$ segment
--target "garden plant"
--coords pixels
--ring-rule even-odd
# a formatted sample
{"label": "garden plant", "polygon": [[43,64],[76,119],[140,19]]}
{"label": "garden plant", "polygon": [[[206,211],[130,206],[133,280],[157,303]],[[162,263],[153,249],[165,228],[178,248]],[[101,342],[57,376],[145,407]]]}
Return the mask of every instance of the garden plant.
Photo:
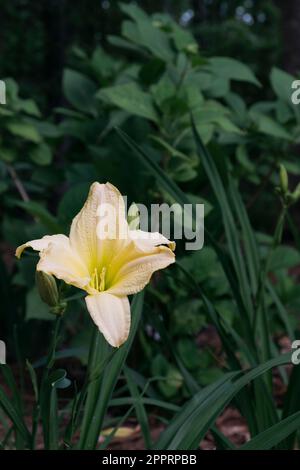
{"label": "garden plant", "polygon": [[[207,55],[191,31],[166,13],[150,14],[131,1],[118,6],[123,21],[119,33],[106,35],[106,46],[98,45],[92,51],[73,44],[62,76],[62,102],[47,113],[43,101],[22,95],[15,79],[6,78],[6,104],[0,104],[0,206],[1,214],[0,339],[5,342],[6,362],[0,365],[0,449],[105,450],[137,430],[144,450],[196,450],[208,440],[213,448],[225,450],[295,449],[299,448],[300,412],[299,291],[300,237],[299,225],[300,183],[299,145],[300,133],[300,107],[292,101],[294,76],[275,66],[260,80],[250,64],[225,55]],[[141,231],[138,204],[146,206],[167,204],[173,209],[171,233]],[[191,207],[188,225],[198,226],[198,204],[204,204],[203,248],[187,250],[187,240],[174,237],[179,221],[178,208]],[[218,425],[225,411],[232,410],[242,419],[248,435],[241,443],[234,440]],[[106,203],[116,209],[105,234],[98,234],[99,212]],[[128,214],[121,195],[128,197]]]}

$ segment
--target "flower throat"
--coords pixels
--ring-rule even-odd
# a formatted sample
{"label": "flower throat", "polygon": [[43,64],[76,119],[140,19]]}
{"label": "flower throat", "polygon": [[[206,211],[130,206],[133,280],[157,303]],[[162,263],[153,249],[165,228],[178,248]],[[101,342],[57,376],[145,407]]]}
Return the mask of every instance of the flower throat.
{"label": "flower throat", "polygon": [[101,292],[105,290],[105,283],[106,267],[103,267],[100,272],[97,267],[95,267],[92,275],[90,284],[92,288],[93,288],[96,290]]}

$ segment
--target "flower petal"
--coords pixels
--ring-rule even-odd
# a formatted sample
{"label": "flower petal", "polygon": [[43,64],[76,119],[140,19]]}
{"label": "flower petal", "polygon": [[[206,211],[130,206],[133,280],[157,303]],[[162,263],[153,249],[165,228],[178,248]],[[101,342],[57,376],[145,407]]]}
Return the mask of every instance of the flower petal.
{"label": "flower petal", "polygon": [[35,250],[40,252],[48,247],[50,243],[60,243],[58,242],[63,241],[68,238],[64,235],[60,234],[56,235],[52,235],[52,236],[47,235],[43,237],[40,239],[33,240],[25,243],[18,247],[15,254],[17,258],[20,258],[24,250],[28,247],[30,247]]}
{"label": "flower petal", "polygon": [[150,243],[141,250],[140,246],[131,241],[130,247],[124,248],[124,253],[115,258],[110,267],[110,272],[115,273],[111,279],[108,279],[108,287],[107,291],[113,294],[122,296],[136,293],[140,291],[148,284],[153,273],[158,270],[166,268],[169,265],[175,262],[175,256],[171,249],[165,246],[154,246]]}
{"label": "flower petal", "polygon": [[85,298],[86,302],[87,308],[94,322],[102,333],[107,341],[114,347],[119,347],[125,342],[128,337],[130,328],[130,305],[127,297],[118,297],[105,292],[94,295],[90,295]]}
{"label": "flower petal", "polygon": [[147,232],[140,230],[130,230],[129,235],[131,239],[135,241],[136,247],[142,251],[148,252],[150,250],[154,247],[161,245],[165,245],[169,247],[174,252],[176,245],[174,241],[170,241],[163,235],[158,232]]}
{"label": "flower petal", "polygon": [[90,276],[86,266],[74,250],[72,250],[68,237],[63,236],[63,238],[57,239],[54,242],[50,242],[47,247],[40,252],[40,260],[37,266],[37,271],[42,271],[48,274],[51,274],[58,278],[63,280],[67,283],[83,289],[87,286],[90,281]]}
{"label": "flower petal", "polygon": [[109,234],[103,239],[99,239],[98,229],[100,220],[99,208],[104,207],[108,205],[112,208],[115,215],[115,229],[118,230],[120,226],[127,231],[126,223],[124,202],[119,190],[109,183],[101,184],[96,182],[91,185],[88,197],[83,207],[77,216],[73,220],[70,232],[70,240],[72,248],[79,253],[81,257],[86,263],[90,271],[96,266],[103,265],[104,262],[116,252],[115,242],[119,242],[114,235]]}

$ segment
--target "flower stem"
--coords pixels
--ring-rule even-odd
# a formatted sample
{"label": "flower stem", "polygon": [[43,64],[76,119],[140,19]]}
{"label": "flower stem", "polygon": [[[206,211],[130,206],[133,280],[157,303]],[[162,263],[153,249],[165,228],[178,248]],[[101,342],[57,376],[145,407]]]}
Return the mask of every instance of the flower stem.
{"label": "flower stem", "polygon": [[52,337],[49,350],[45,367],[42,376],[39,391],[39,398],[33,413],[32,437],[31,438],[31,449],[33,450],[35,447],[35,442],[36,434],[41,415],[41,398],[45,384],[49,374],[50,369],[53,367],[55,360],[55,353],[59,338],[59,333],[61,322],[61,316],[57,316],[55,320],[54,329],[53,327]]}

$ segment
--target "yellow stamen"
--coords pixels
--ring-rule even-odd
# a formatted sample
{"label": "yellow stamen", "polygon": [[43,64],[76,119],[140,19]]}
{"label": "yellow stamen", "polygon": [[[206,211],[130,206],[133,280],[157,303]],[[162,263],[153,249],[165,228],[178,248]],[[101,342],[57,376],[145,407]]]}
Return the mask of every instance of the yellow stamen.
{"label": "yellow stamen", "polygon": [[101,292],[105,290],[105,283],[106,267],[103,267],[100,274],[100,280],[99,277],[99,272],[97,268],[94,268],[94,270],[93,275],[92,275],[90,284],[92,288],[93,288],[96,290]]}
{"label": "yellow stamen", "polygon": [[100,291],[104,291],[105,289],[105,281],[106,267],[103,267],[101,271],[100,278],[100,284],[99,289]]}

